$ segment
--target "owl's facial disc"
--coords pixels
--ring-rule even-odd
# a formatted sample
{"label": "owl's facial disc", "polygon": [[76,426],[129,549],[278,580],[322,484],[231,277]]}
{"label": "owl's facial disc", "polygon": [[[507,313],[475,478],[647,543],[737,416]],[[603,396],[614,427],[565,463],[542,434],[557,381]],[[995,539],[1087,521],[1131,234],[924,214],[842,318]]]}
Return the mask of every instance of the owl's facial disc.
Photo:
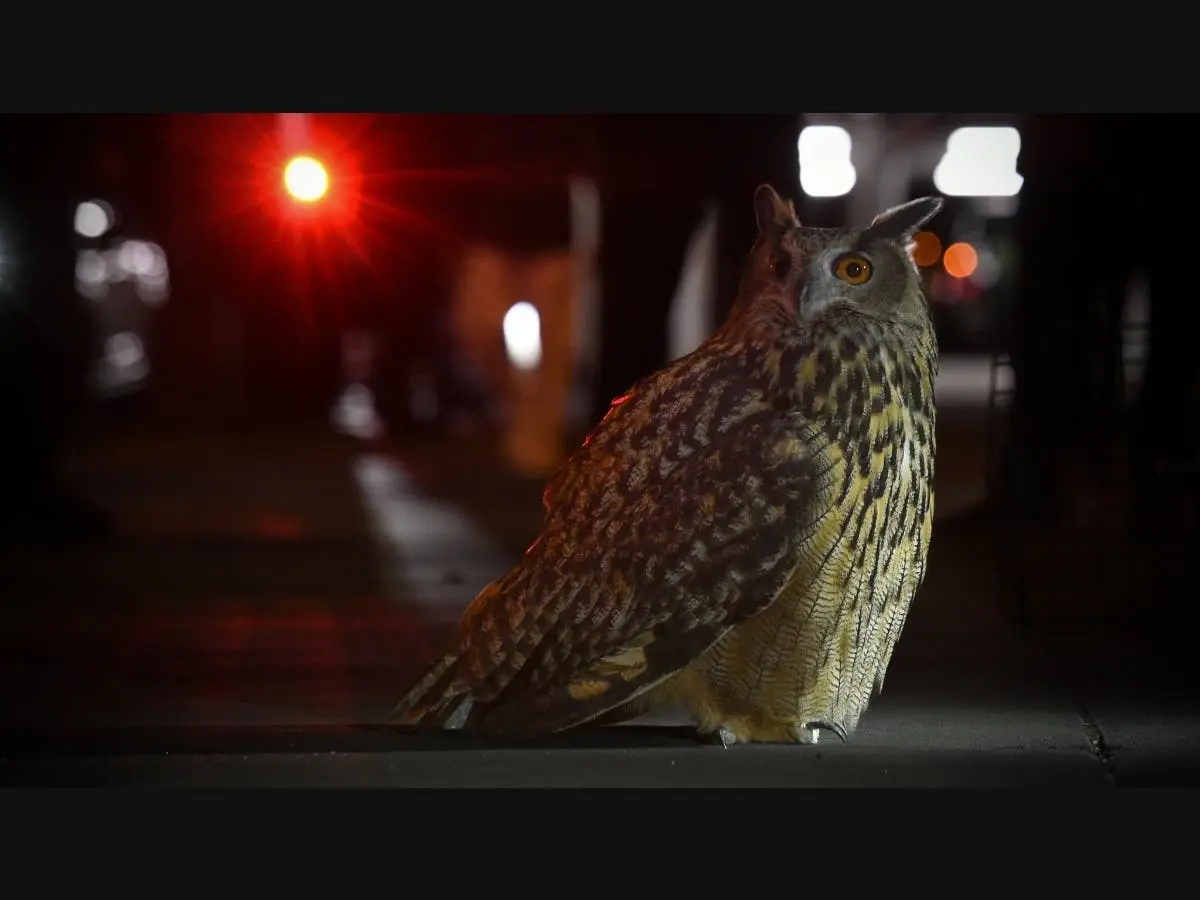
{"label": "owl's facial disc", "polygon": [[860,290],[870,284],[876,273],[877,266],[865,250],[856,247],[843,245],[827,247],[815,253],[806,266],[805,275],[800,286],[796,312],[801,319],[811,319],[837,303],[853,304]]}

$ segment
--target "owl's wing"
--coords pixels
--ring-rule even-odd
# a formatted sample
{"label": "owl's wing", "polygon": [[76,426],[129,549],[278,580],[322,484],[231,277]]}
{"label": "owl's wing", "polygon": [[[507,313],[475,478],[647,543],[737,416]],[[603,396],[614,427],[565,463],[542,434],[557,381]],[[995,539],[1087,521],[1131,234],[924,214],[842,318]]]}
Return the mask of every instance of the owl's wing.
{"label": "owl's wing", "polygon": [[816,452],[800,426],[775,407],[736,361],[716,357],[691,360],[639,385],[605,420],[586,445],[550,485],[544,533],[515,568],[485,590],[467,611],[452,648],[401,703],[402,721],[443,723],[465,716],[465,726],[498,733],[548,733],[586,722],[636,697],[693,661],[731,628],[767,607],[791,578],[809,536],[818,528],[832,493],[815,463]]}

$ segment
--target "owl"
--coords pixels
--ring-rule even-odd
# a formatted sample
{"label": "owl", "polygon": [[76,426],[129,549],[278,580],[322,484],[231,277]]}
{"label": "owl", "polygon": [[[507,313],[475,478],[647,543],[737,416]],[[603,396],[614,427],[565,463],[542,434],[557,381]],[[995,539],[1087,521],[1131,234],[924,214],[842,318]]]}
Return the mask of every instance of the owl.
{"label": "owl", "polygon": [[924,579],[934,508],[936,336],[911,250],[913,234],[943,206],[940,198],[922,198],[879,214],[867,227],[823,229],[800,226],[791,203],[764,184],[753,195],[759,231],[728,320],[696,350],[640,381],[622,396],[546,486],[542,533],[511,570],[482,590],[466,611],[450,644],[400,702],[392,718],[402,724],[533,738],[588,723],[611,724],[657,710],[686,711],[700,735],[724,743],[815,743],[824,729],[847,741],[883,679],[912,602]]}

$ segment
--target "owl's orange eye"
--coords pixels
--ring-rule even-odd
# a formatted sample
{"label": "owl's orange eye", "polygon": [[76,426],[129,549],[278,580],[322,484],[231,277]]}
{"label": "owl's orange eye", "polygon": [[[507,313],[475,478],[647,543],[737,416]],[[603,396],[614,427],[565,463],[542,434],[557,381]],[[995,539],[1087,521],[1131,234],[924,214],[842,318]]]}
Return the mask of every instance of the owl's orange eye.
{"label": "owl's orange eye", "polygon": [[856,254],[848,254],[836,259],[833,270],[836,277],[852,285],[861,285],[869,281],[872,275],[872,265],[866,258]]}

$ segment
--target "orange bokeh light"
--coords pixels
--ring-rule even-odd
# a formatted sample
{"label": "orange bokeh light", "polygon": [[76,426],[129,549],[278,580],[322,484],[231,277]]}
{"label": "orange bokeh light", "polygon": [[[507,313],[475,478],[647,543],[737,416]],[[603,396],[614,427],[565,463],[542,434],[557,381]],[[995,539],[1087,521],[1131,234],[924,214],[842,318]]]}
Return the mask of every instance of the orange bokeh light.
{"label": "orange bokeh light", "polygon": [[918,267],[925,267],[935,265],[941,256],[942,247],[940,240],[934,233],[927,231],[921,231],[913,236],[912,259]]}
{"label": "orange bokeh light", "polygon": [[970,277],[975,271],[978,265],[978,256],[976,251],[970,244],[963,242],[953,244],[946,249],[943,261],[946,272],[953,277],[963,279]]}

